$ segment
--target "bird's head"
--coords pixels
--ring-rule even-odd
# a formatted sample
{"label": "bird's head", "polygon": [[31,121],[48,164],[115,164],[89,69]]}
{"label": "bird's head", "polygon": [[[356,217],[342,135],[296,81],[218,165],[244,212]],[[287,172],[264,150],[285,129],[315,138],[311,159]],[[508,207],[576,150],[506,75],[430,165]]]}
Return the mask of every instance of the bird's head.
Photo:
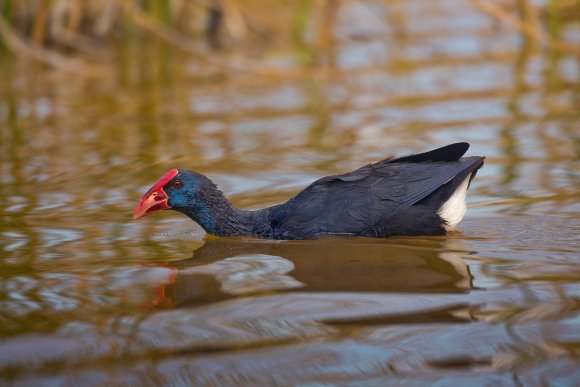
{"label": "bird's head", "polygon": [[180,169],[173,169],[168,172],[147,191],[142,197],[134,210],[133,219],[137,219],[148,215],[153,212],[166,209],[173,209],[182,212],[186,209],[194,206],[198,201],[198,194],[203,183],[208,179],[203,176],[192,171]]}

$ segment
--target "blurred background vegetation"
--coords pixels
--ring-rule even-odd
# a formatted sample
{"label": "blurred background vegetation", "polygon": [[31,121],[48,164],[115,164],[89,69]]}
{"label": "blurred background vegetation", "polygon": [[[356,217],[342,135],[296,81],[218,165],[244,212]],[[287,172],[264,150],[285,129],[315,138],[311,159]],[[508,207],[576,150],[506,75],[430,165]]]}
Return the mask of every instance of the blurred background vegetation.
{"label": "blurred background vegetation", "polygon": [[[0,36],[4,47],[4,55],[16,55],[33,59],[61,69],[91,75],[103,74],[117,63],[114,59],[126,62],[135,50],[146,50],[154,47],[158,50],[178,50],[209,64],[239,71],[269,75],[302,76],[320,75],[321,69],[336,69],[332,54],[335,43],[337,17],[341,15],[339,10],[350,0],[273,0],[247,1],[225,0],[113,0],[88,1],[68,0],[1,0]],[[580,0],[505,0],[501,1],[471,0],[470,6],[500,23],[520,32],[523,36],[539,46],[562,52],[580,53],[580,41],[566,31],[566,25],[580,21]],[[401,39],[405,37],[405,23],[413,23],[403,11],[389,14],[389,22]],[[367,10],[372,15],[381,2],[402,9],[401,0],[366,2]],[[359,36],[360,40],[370,36]]]}

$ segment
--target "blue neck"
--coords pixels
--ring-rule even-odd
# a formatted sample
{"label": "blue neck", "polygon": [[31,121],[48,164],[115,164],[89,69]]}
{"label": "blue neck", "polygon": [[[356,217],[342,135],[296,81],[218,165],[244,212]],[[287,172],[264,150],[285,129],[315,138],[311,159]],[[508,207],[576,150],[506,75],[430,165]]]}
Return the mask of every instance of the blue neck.
{"label": "blue neck", "polygon": [[207,233],[219,236],[250,235],[254,235],[255,225],[256,220],[253,212],[249,211],[240,210],[232,206],[222,193],[216,190],[216,192],[212,192],[199,199],[195,205],[180,211],[199,224]]}

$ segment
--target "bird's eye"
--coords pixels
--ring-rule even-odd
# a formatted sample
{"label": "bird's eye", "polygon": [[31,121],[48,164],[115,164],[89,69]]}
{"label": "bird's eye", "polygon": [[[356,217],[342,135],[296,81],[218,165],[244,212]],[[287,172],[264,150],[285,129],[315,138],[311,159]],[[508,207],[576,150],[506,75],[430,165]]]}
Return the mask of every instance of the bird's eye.
{"label": "bird's eye", "polygon": [[182,185],[181,181],[178,180],[173,183],[173,187],[176,189],[178,189],[182,187]]}

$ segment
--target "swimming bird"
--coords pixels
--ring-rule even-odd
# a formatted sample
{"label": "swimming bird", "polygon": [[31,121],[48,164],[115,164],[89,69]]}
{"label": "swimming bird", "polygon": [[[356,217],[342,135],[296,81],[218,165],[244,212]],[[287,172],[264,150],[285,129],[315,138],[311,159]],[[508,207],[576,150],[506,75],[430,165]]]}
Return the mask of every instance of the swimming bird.
{"label": "swimming bird", "polygon": [[486,158],[479,156],[463,157],[470,145],[463,142],[453,144],[427,152],[401,157],[390,157],[376,163],[366,165],[349,173],[324,177],[314,182],[285,203],[257,210],[243,210],[234,207],[212,181],[202,174],[186,169],[171,169],[145,193],[134,210],[133,218],[137,219],[162,209],[173,209],[186,215],[199,224],[207,233],[219,236],[251,236],[272,239],[312,239],[325,236],[355,236],[376,237],[428,235],[444,235],[458,225],[464,217],[466,210],[465,198],[468,187]]}

